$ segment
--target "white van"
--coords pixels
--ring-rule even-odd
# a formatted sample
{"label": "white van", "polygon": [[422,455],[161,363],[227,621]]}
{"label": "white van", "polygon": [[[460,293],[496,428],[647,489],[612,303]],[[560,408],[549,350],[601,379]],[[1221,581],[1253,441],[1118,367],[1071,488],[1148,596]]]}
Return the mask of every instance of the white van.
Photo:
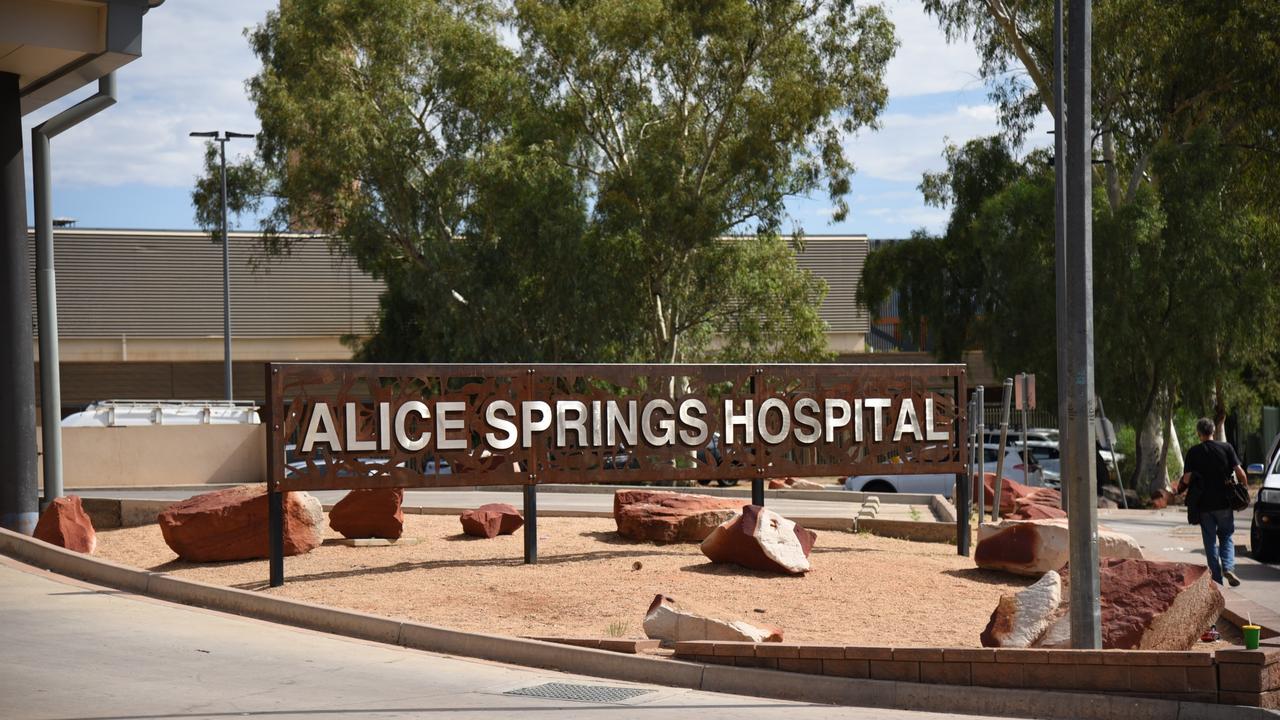
{"label": "white van", "polygon": [[260,424],[259,406],[251,402],[242,401],[190,400],[105,400],[90,404],[86,409],[73,414],[62,420],[61,427],[113,427],[159,425],[195,425]]}

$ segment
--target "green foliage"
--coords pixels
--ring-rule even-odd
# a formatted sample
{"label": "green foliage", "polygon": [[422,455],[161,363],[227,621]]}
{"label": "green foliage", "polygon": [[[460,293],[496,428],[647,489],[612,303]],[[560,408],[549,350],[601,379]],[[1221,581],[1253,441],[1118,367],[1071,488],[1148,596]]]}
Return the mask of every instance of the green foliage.
{"label": "green foliage", "polygon": [[[365,269],[388,282],[376,334],[360,350],[366,359],[585,360],[820,359],[826,357],[824,329],[815,309],[826,288],[795,264],[794,249],[803,239],[780,236],[785,197],[824,188],[842,213],[853,167],[842,145],[859,128],[872,127],[888,96],[881,77],[895,47],[891,26],[878,6],[856,7],[851,0],[719,0],[715,2],[601,0],[567,3],[482,0],[295,0],[272,12],[250,35],[264,68],[249,84],[262,126],[259,144],[260,185],[278,198],[268,229],[307,228],[324,232]],[[718,238],[745,230],[757,238],[725,243]]]}
{"label": "green foliage", "polygon": [[[233,158],[226,166],[228,228],[235,227],[235,218],[247,213],[258,212],[268,191],[265,176],[251,158]],[[192,200],[195,207],[197,225],[221,233],[222,213],[221,195],[222,189],[220,149],[217,142],[206,142],[205,147],[202,175],[198,176],[192,192]]]}
{"label": "green foliage", "polygon": [[[1274,201],[1280,184],[1280,85],[1274,81],[1280,62],[1280,5],[1266,0],[1160,2],[1156,0],[1117,0],[1093,4],[1092,113],[1095,147],[1093,221],[1094,328],[1097,389],[1114,418],[1162,428],[1179,402],[1221,420],[1229,405],[1253,404],[1280,391],[1279,286],[1271,276],[1280,259],[1280,206]],[[1020,171],[1002,181],[998,172],[976,175],[996,179],[971,190],[960,177],[926,178],[922,188],[928,200],[956,200],[946,236],[928,247],[893,248],[910,269],[901,279],[879,269],[895,260],[892,254],[869,262],[868,300],[884,296],[893,281],[907,282],[910,307],[939,331],[940,356],[955,357],[957,339],[983,347],[1001,375],[1027,369],[1046,379],[1055,378],[1052,264],[1052,185],[1047,168],[1026,158]],[[1016,149],[1039,113],[1052,107],[1052,3],[995,3],[984,0],[922,0],[949,38],[970,37],[982,58],[981,72],[1000,111],[1006,145]],[[941,307],[940,292],[927,286],[954,277],[966,279],[959,309]],[[972,142],[958,152],[977,168],[992,154]],[[953,239],[966,233],[980,239],[976,257]],[[1146,457],[1141,436],[1132,455]],[[949,168],[957,165],[954,151],[947,152]]]}
{"label": "green foliage", "polygon": [[977,222],[985,200],[1028,171],[999,137],[972,140],[961,147],[949,145],[944,153],[948,168],[940,173],[926,175],[920,187],[928,204],[952,208],[952,216],[943,237],[933,237],[919,231],[911,239],[883,246],[869,256],[859,287],[859,299],[873,313],[895,288],[900,292],[900,316],[904,333],[918,341],[917,330],[923,322],[936,347],[935,352],[942,361],[957,362],[979,335],[980,312],[987,306],[991,290],[984,247],[991,241]]}

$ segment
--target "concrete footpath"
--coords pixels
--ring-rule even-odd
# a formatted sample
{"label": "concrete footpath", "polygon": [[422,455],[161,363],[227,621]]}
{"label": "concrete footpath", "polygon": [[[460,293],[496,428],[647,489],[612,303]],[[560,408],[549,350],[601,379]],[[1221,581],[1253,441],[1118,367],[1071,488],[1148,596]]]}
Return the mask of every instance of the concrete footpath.
{"label": "concrete footpath", "polygon": [[[771,700],[593,678],[444,656],[395,646],[358,641],[160,601],[86,584],[33,569],[0,557],[0,612],[5,638],[0,644],[0,716],[9,720],[141,720],[248,717],[277,720],[329,718],[450,718],[486,720],[517,714],[534,718],[751,718],[901,720],[953,717],[980,718],[875,708],[839,707]],[[545,697],[554,693],[603,698],[592,701]]]}

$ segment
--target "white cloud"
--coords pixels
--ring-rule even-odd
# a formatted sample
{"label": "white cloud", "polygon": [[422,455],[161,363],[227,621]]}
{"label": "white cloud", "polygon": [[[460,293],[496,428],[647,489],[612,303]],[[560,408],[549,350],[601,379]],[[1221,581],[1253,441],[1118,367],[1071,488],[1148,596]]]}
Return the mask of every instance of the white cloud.
{"label": "white cloud", "polygon": [[878,131],[861,133],[848,144],[847,150],[861,175],[879,179],[897,181],[918,181],[925,170],[936,170],[942,166],[941,153],[948,140],[959,143],[975,137],[992,134],[998,130],[994,117],[984,118],[963,112],[958,108],[953,110],[919,115],[892,113],[882,116],[882,127]]}
{"label": "white cloud", "polygon": [[884,4],[890,18],[894,23],[900,46],[897,53],[886,69],[886,78],[891,97],[904,97],[942,92],[979,89],[983,85],[978,73],[979,59],[972,43],[965,38],[949,44],[936,20],[925,14],[920,0],[887,0]]}
{"label": "white cloud", "polygon": [[[189,188],[200,169],[202,142],[187,135],[192,130],[229,130],[254,133],[259,128],[243,82],[259,68],[243,33],[245,28],[259,23],[276,4],[268,0],[223,0],[213,2],[169,1],[144,16],[143,55],[117,72],[118,104],[51,141],[54,186],[114,186],[132,184]],[[31,127],[92,93],[97,88],[91,87],[23,119],[27,138]],[[239,152],[249,151],[252,144],[243,140]]]}
{"label": "white cloud", "polygon": [[[876,132],[861,132],[847,144],[847,151],[862,176],[895,181],[918,181],[925,170],[937,170],[943,167],[942,151],[948,142],[959,145],[971,139],[992,135],[999,131],[996,108],[990,105],[960,105],[951,109],[918,114],[889,113],[881,117],[882,127]],[[1028,138],[1029,148],[1049,144],[1045,131],[1052,126],[1047,115],[1042,115]]]}

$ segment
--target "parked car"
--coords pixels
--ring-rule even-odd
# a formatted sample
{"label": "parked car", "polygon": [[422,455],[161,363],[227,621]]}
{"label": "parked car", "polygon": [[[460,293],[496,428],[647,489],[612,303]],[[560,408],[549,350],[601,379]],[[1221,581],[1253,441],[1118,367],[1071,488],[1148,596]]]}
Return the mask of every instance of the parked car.
{"label": "parked car", "polygon": [[900,493],[940,494],[949,499],[952,497],[956,478],[955,474],[922,473],[897,475],[887,474],[872,474],[847,477],[844,483],[845,490],[872,493]]}
{"label": "parked car", "polygon": [[[932,473],[898,474],[880,473],[846,477],[844,488],[851,491],[884,493],[889,492],[938,494],[952,498],[956,475],[949,473]],[[1023,465],[1020,448],[1007,447],[1002,477],[1019,482],[1023,481]],[[999,449],[998,443],[983,446],[983,472],[996,472]],[[1045,485],[1041,468],[1033,461],[1030,466],[1029,484],[1033,486]]]}
{"label": "parked car", "polygon": [[[1044,476],[1041,468],[1033,459],[1028,463],[1023,462],[1021,446],[1016,447],[1010,446],[1005,448],[1005,454],[1002,477],[1011,480],[1022,483],[1024,479],[1024,468],[1027,472],[1025,478],[1028,486],[1041,486],[1045,485]],[[984,444],[983,451],[983,472],[995,472],[997,468],[999,455],[999,444]]]}
{"label": "parked car", "polygon": [[1249,546],[1252,557],[1260,562],[1274,562],[1280,559],[1280,435],[1273,443],[1266,466],[1254,465],[1249,468],[1250,474],[1262,474],[1263,483],[1253,504],[1250,532]]}
{"label": "parked car", "polygon": [[85,409],[70,415],[61,421],[61,427],[116,427],[162,425],[198,425],[261,424],[257,405],[251,402],[236,402],[212,400],[104,400],[89,404]]}

